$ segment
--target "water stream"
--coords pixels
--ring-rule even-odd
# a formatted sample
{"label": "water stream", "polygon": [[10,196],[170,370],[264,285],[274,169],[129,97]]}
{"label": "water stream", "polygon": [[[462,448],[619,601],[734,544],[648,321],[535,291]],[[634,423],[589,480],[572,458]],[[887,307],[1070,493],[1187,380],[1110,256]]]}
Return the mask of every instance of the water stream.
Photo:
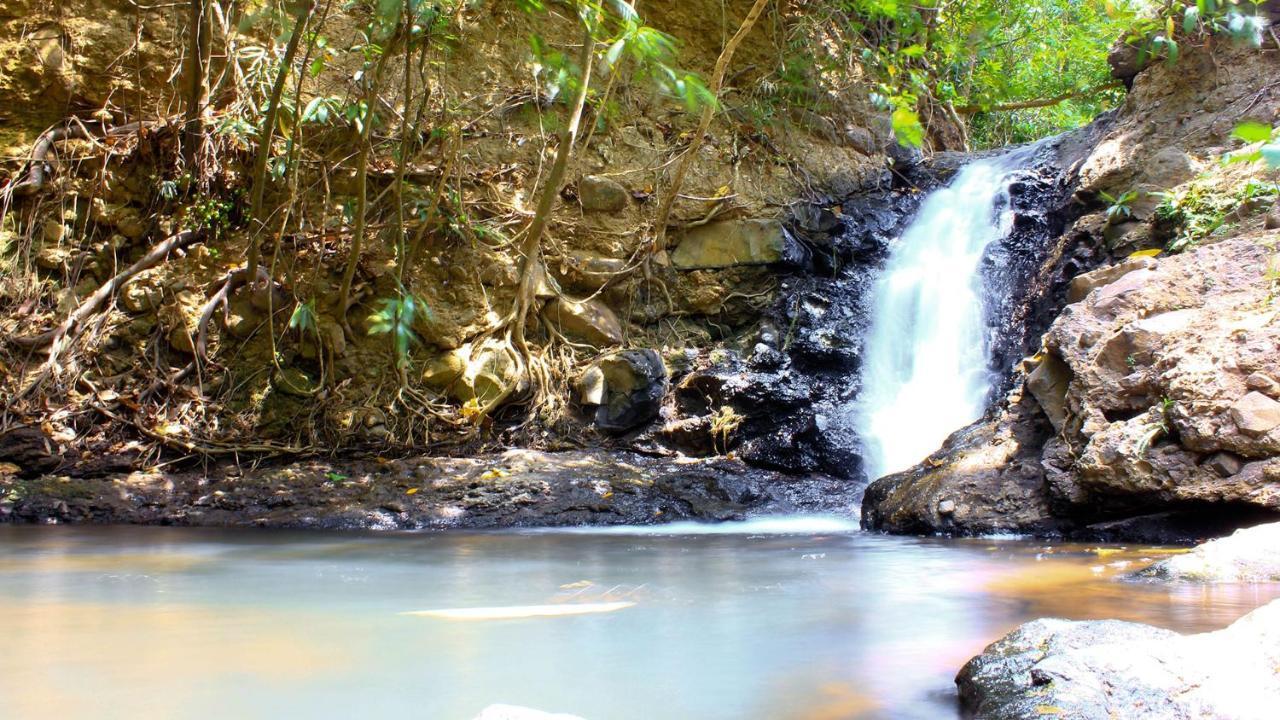
{"label": "water stream", "polygon": [[1017,173],[1040,147],[1034,144],[993,158],[978,160],[964,167],[948,185],[932,193],[923,203],[915,219],[891,249],[891,256],[874,290],[872,330],[867,338],[863,375],[864,390],[854,406],[855,424],[863,441],[864,462],[870,479],[907,469],[938,449],[949,434],[981,417],[987,403],[991,382],[985,294],[1008,289],[985,288],[979,271],[986,247],[1008,234],[1012,226],[1008,188]]}
{"label": "water stream", "polygon": [[0,527],[0,608],[6,649],[0,655],[0,715],[10,720],[45,718],[322,718],[387,717],[469,720],[490,704],[502,703],[576,714],[589,720],[819,720],[956,718],[953,676],[969,656],[1018,623],[1040,616],[1137,619],[1188,632],[1220,628],[1280,593],[1280,585],[1201,587],[1120,583],[1110,579],[1162,554],[1161,549],[1105,549],[1014,540],[931,540],[860,534],[847,520],[804,518],[741,524],[537,532],[417,534],[349,534],[177,528]]}

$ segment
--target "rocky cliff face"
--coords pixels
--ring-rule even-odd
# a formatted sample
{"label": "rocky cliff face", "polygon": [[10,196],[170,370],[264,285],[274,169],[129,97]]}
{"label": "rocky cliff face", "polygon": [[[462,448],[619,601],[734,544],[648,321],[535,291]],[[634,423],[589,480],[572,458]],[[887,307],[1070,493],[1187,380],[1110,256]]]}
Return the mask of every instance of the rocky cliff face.
{"label": "rocky cliff face", "polygon": [[[1127,104],[1079,168],[1078,201],[1099,211],[1084,213],[1063,236],[1041,273],[1060,279],[1039,304],[1062,307],[1042,339],[1043,348],[1023,364],[1007,397],[982,421],[953,435],[939,452],[912,470],[877,481],[869,488],[863,510],[866,526],[896,532],[986,533],[1004,531],[1077,534],[1183,536],[1219,531],[1247,517],[1280,511],[1280,325],[1276,303],[1279,235],[1263,217],[1274,193],[1264,172],[1252,167],[1221,168],[1217,158],[1232,148],[1231,131],[1242,119],[1275,123],[1280,105],[1273,51],[1224,48],[1190,55],[1174,66],[1153,66],[1137,76]],[[1118,198],[1131,190],[1133,197],[1108,218],[1102,192]],[[1184,246],[1183,252],[1160,254],[1159,248]],[[1197,221],[1212,228],[1208,233],[1193,229]]]}

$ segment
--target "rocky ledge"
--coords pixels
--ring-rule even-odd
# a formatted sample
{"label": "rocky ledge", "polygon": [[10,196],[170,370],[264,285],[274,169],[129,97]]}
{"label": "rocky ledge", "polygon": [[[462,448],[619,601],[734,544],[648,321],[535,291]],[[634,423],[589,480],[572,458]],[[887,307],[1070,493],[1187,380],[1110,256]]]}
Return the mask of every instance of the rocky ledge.
{"label": "rocky ledge", "polygon": [[[1232,194],[1261,181],[1253,168],[1225,167],[1218,160],[1232,147],[1231,128],[1249,116],[1239,109],[1250,101],[1268,124],[1280,110],[1274,61],[1238,50],[1192,53],[1174,69],[1155,65],[1138,76],[1127,103],[1079,170],[1078,198],[1097,209],[1080,217],[1061,239],[1046,268],[1072,279],[1052,300],[1060,311],[1042,338],[1042,348],[1016,368],[1011,392],[983,420],[954,434],[937,453],[915,468],[877,481],[867,489],[863,518],[866,527],[904,533],[983,534],[997,532],[1181,541],[1228,533],[1239,526],[1280,518],[1280,312],[1277,308],[1280,222],[1266,217],[1266,207]],[[1178,206],[1194,191],[1239,202],[1224,214],[1216,231],[1179,244]],[[1208,67],[1236,64],[1241,73],[1184,73],[1184,62]],[[1129,190],[1137,199],[1120,211],[1098,207]],[[1163,248],[1184,245],[1184,252],[1162,255]]]}
{"label": "rocky ledge", "polygon": [[1185,554],[1167,558],[1135,574],[1134,579],[1224,583],[1242,582],[1253,583],[1280,582],[1280,523],[1272,523],[1240,530],[1228,537],[1208,542]]}
{"label": "rocky ledge", "polygon": [[433,458],[335,463],[317,460],[273,468],[176,473],[142,472],[87,479],[53,475],[30,479],[0,473],[0,522],[60,522],[343,529],[429,529],[644,524],[686,519],[724,521],[756,515],[808,512],[852,514],[858,504],[856,485],[821,475],[801,478],[753,468],[733,459],[682,460],[622,452],[582,451],[555,453],[511,449],[505,453],[467,458]]}
{"label": "rocky ledge", "polygon": [[1036,620],[1018,628],[966,664],[957,677],[962,703],[975,720],[1015,720],[1038,717],[1061,717],[1075,720],[1232,718],[1238,720],[1273,718],[1280,701],[1280,601],[1275,601],[1251,613],[1224,630],[1189,636],[1141,624],[1115,621],[1075,622],[1057,619]]}

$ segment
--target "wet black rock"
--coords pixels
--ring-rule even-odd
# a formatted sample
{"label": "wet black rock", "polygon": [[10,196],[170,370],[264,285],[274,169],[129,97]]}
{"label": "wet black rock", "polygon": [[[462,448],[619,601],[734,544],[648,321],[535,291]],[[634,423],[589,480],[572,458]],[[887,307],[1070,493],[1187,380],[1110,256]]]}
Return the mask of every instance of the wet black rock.
{"label": "wet black rock", "polygon": [[622,351],[604,356],[587,369],[579,383],[582,402],[598,427],[608,432],[626,432],[651,421],[657,417],[668,388],[667,371],[661,355],[652,349]]}

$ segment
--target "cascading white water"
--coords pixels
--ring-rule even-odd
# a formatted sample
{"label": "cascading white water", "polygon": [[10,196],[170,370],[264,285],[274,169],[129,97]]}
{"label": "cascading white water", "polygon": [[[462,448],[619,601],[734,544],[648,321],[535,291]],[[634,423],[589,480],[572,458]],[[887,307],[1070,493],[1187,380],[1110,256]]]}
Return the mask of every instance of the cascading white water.
{"label": "cascading white water", "polygon": [[855,405],[855,422],[863,443],[865,469],[871,479],[909,468],[939,448],[949,434],[981,417],[990,388],[988,340],[984,315],[984,290],[979,268],[985,248],[1008,233],[1013,223],[1008,207],[1008,189],[1013,175],[1035,151],[1034,145],[994,158],[976,161],[963,168],[949,185],[932,193],[923,203],[916,218],[891,249],[891,256],[874,290],[872,330],[866,340],[861,394]]}

